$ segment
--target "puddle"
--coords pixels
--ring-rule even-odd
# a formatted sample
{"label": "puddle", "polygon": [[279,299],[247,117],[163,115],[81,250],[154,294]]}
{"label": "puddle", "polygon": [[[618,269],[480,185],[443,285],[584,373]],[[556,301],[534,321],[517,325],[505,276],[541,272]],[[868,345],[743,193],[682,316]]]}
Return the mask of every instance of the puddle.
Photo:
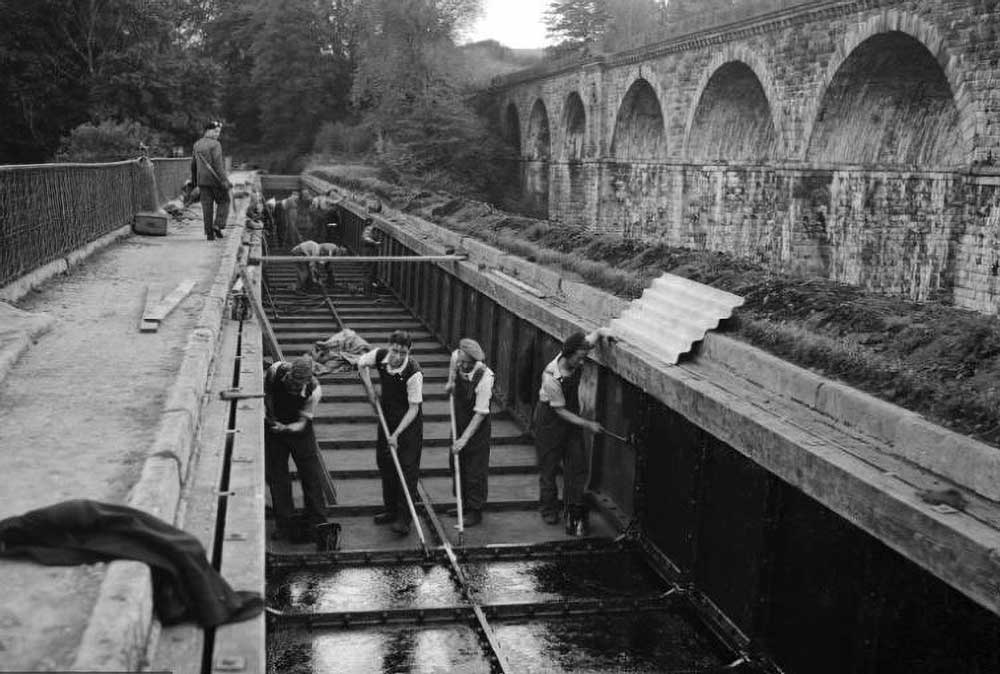
{"label": "puddle", "polygon": [[640,556],[632,553],[610,552],[587,556],[567,557],[556,559],[469,562],[462,564],[471,588],[480,603],[535,602],[552,602],[569,599],[586,599],[646,597],[654,596],[669,589],[661,579],[643,562]]}
{"label": "puddle", "polygon": [[268,635],[268,674],[366,674],[411,672],[417,674],[445,673],[450,674],[489,674],[489,661],[480,647],[474,630],[464,625],[450,625],[441,627],[399,627],[310,633],[298,630],[279,630]]}
{"label": "puddle", "polygon": [[268,604],[283,611],[295,613],[315,613],[412,608],[423,608],[464,605],[461,595],[445,566],[422,567],[418,565],[345,567],[319,573],[311,570],[296,570],[273,574],[268,583]]}

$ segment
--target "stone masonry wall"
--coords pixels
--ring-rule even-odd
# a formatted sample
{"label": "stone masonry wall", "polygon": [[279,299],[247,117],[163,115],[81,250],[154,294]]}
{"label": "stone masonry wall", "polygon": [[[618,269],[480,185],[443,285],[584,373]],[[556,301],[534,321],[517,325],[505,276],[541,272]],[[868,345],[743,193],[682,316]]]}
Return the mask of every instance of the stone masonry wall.
{"label": "stone masonry wall", "polygon": [[[502,110],[511,104],[517,113],[526,181],[532,190],[548,189],[548,217],[634,237],[745,255],[780,268],[818,274],[917,299],[951,296],[958,305],[995,313],[1000,302],[998,283],[1000,116],[1000,3],[996,0],[856,0],[852,2],[757,2],[720,30],[700,22],[697,33],[679,35],[652,46],[545,73],[514,74],[496,84]],[[538,148],[538,138],[547,138],[548,148]],[[548,133],[536,128],[544,117]]]}

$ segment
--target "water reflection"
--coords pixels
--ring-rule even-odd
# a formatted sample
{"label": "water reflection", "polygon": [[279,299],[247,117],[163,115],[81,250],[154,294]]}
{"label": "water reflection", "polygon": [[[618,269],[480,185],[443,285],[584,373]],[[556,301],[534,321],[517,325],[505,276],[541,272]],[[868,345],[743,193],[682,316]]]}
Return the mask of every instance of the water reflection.
{"label": "water reflection", "polygon": [[312,571],[292,571],[280,577],[274,577],[269,585],[269,603],[277,608],[294,612],[326,612],[450,606],[463,603],[459,592],[445,567],[438,565],[425,570],[419,564],[381,567],[345,567],[320,574]]}

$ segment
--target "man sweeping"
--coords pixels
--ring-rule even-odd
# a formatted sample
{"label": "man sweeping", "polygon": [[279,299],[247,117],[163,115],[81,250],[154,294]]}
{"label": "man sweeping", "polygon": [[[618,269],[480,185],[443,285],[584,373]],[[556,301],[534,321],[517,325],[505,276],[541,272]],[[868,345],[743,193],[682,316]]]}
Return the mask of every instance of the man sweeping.
{"label": "man sweeping", "polygon": [[[389,447],[395,448],[410,498],[416,500],[423,438],[422,404],[423,400],[423,375],[419,365],[410,355],[412,341],[408,331],[397,330],[390,334],[388,347],[371,350],[359,358],[357,365],[370,402],[375,410],[381,405],[389,435],[379,425],[376,449],[376,462],[381,477],[384,511],[375,516],[375,524],[391,524],[394,532],[402,536],[410,532],[410,518],[404,485],[399,480]],[[370,369],[378,370],[381,389],[381,402],[377,396],[371,378]]]}
{"label": "man sweeping", "polygon": [[459,348],[452,353],[448,382],[445,390],[452,396],[454,408],[456,435],[449,458],[449,466],[454,472],[455,460],[458,459],[461,493],[455,497],[461,498],[465,526],[475,526],[482,522],[482,511],[487,499],[491,432],[490,409],[493,385],[495,377],[493,371],[484,363],[485,355],[479,343],[470,338],[460,339]]}

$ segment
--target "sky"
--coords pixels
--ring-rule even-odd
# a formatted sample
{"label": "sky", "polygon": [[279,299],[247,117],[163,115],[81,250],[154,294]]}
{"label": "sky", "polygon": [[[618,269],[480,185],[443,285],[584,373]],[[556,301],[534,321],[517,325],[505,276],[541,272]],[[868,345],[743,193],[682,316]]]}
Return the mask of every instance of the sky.
{"label": "sky", "polygon": [[484,11],[482,16],[478,21],[467,33],[463,41],[472,42],[488,39],[494,39],[506,46],[514,48],[540,48],[546,46],[545,29],[543,22],[543,13],[548,4],[548,0],[483,0]]}

